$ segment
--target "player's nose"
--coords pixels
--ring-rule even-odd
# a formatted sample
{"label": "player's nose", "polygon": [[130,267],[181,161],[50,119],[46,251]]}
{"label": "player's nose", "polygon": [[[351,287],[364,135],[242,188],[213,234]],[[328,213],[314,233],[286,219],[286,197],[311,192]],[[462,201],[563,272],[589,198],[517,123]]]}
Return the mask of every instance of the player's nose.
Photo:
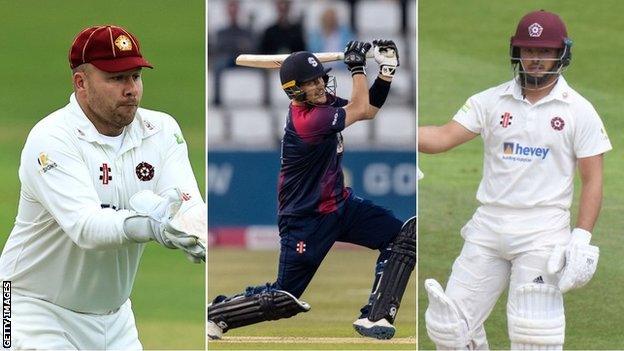
{"label": "player's nose", "polygon": [[140,88],[140,82],[130,77],[130,78],[125,80],[124,89],[124,95],[127,96],[133,96],[137,95]]}

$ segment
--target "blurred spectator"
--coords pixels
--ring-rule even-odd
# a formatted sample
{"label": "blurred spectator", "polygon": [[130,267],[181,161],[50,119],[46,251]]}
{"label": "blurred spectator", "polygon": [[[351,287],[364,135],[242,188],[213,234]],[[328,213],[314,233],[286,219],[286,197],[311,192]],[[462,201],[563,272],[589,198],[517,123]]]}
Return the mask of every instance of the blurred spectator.
{"label": "blurred spectator", "polygon": [[353,34],[348,25],[340,24],[335,8],[328,7],[322,14],[320,18],[320,28],[312,31],[308,38],[308,51],[315,52],[332,52],[343,51],[345,46],[349,41],[354,39]]}
{"label": "blurred spectator", "polygon": [[265,30],[261,40],[260,51],[261,54],[289,54],[296,51],[303,51],[306,47],[304,39],[302,26],[300,22],[291,21],[290,16],[291,0],[276,0],[275,3],[277,14],[277,21]]}
{"label": "blurred spectator", "polygon": [[[277,16],[276,22],[268,27],[263,34],[259,50],[261,54],[289,54],[293,52],[306,50],[306,48],[301,21],[291,21],[290,16],[291,0],[276,0],[275,5]],[[270,105],[270,84],[268,71],[264,69],[264,96],[263,100],[265,105]]]}
{"label": "blurred spectator", "polygon": [[236,68],[235,61],[236,56],[242,53],[251,53],[255,52],[254,35],[249,27],[242,27],[239,23],[238,18],[240,5],[238,0],[230,0],[226,2],[226,9],[229,21],[227,26],[217,31],[216,38],[216,44],[214,48],[215,59],[212,67],[214,71],[213,89],[214,93],[214,97],[213,104],[217,106],[221,105],[221,83],[222,73],[227,69]]}

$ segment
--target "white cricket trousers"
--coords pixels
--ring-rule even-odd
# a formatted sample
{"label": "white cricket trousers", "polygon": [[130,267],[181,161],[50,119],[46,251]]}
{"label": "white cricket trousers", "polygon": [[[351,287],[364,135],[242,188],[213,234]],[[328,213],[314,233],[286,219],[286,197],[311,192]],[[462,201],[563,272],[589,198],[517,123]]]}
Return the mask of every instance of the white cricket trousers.
{"label": "white cricket trousers", "polygon": [[[459,256],[455,261],[444,293],[455,302],[467,322],[470,334],[474,336],[473,341],[476,349],[489,349],[483,324],[488,317],[502,292],[509,286],[509,292],[513,291],[518,286],[535,282],[539,282],[556,286],[559,278],[546,272],[547,262],[555,244],[565,245],[570,239],[570,230],[567,228],[553,232],[539,232],[528,235],[522,234],[483,233],[483,228],[475,228],[470,221],[461,231],[466,241]],[[489,237],[487,241],[478,240],[485,236]]]}
{"label": "white cricket trousers", "polygon": [[12,349],[83,350],[143,350],[139,339],[129,298],[116,312],[105,315],[85,314],[72,311],[43,300],[23,296],[12,293]]}

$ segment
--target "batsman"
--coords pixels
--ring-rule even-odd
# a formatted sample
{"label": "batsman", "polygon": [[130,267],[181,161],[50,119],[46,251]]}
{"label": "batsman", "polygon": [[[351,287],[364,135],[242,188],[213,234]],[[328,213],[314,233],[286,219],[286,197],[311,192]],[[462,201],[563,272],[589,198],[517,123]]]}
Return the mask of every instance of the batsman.
{"label": "batsman", "polygon": [[[335,81],[315,55],[305,51],[292,53],[283,62],[279,72],[282,88],[291,101],[286,119],[281,154],[281,166],[278,182],[278,224],[281,245],[277,281],[262,286],[250,287],[243,293],[228,297],[221,295],[216,297],[208,307],[208,337],[218,339],[228,330],[264,321],[287,318],[310,310],[310,305],[299,300],[327,253],[335,242],[348,242],[380,251],[376,265],[374,282],[370,298],[353,324],[355,330],[363,336],[384,339],[392,338],[395,332],[394,321],[405,289],[416,262],[416,221],[415,216],[404,223],[387,210],[355,195],[351,188],[345,186],[341,163],[344,149],[341,131],[359,121],[373,119],[387,98],[392,80],[399,65],[399,54],[395,43],[390,40],[376,40],[372,42],[350,41],[344,50],[344,62],[352,75],[352,92],[350,101],[335,95]],[[368,86],[366,71],[366,54],[372,49],[380,71],[372,86]]]}
{"label": "batsman", "polygon": [[[483,177],[476,195],[480,205],[469,222],[460,230],[465,242],[459,256],[454,263],[445,290],[434,278],[424,281],[429,300],[425,316],[427,333],[438,349],[489,349],[484,323],[502,292],[508,287],[507,312],[508,332],[512,350],[562,350],[566,325],[562,293],[586,285],[595,272],[599,256],[599,249],[590,243],[593,229],[599,215],[602,197],[603,155],[612,148],[602,122],[593,105],[570,86],[562,74],[571,61],[571,42],[564,23],[557,14],[541,10],[526,14],[520,21],[510,41],[510,58],[514,73],[514,79],[471,96],[449,122],[441,126],[421,126],[418,132],[418,151],[435,154],[447,151],[480,135],[484,144]],[[570,211],[576,168],[579,172],[581,186],[579,210],[575,227],[570,229]]]}

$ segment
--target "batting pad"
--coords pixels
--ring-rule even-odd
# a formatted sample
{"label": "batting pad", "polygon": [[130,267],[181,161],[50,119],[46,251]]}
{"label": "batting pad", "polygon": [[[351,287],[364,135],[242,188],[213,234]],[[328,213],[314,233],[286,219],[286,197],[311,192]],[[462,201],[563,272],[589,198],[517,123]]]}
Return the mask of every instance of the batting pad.
{"label": "batting pad", "polygon": [[469,349],[470,340],[467,323],[462,317],[452,301],[446,296],[442,287],[435,279],[427,279],[424,284],[428,295],[429,303],[425,316],[427,332],[431,340],[435,343],[438,350],[452,350]]}
{"label": "batting pad", "polygon": [[512,349],[525,350],[561,350],[564,342],[565,332],[565,319],[562,294],[558,288],[552,285],[532,283],[520,286],[510,293],[507,307],[508,321],[508,328]]}

